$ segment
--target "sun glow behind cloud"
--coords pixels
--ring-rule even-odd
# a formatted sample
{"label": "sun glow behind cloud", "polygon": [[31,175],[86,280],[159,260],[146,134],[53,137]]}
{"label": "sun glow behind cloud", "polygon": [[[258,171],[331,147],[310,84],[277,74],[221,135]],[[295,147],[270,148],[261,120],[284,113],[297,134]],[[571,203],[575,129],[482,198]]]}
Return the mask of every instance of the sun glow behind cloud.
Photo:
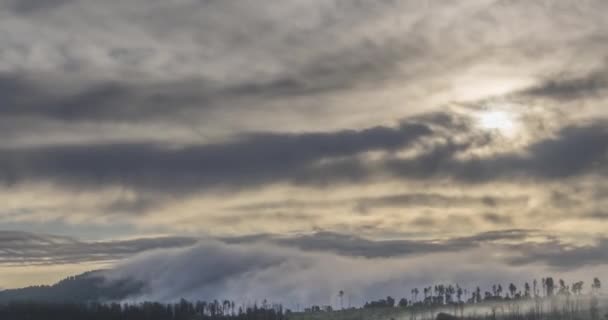
{"label": "sun glow behind cloud", "polygon": [[483,129],[497,132],[503,135],[508,137],[512,137],[516,135],[519,128],[516,118],[514,114],[503,110],[488,110],[482,112],[477,115],[478,126]]}

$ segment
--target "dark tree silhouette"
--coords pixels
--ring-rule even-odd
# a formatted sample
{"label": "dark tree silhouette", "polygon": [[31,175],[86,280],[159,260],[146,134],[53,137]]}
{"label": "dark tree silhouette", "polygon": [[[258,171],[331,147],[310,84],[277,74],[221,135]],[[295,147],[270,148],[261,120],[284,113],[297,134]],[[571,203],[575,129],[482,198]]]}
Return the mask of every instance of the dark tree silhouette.
{"label": "dark tree silhouette", "polygon": [[593,279],[592,288],[592,289],[594,293],[598,293],[600,291],[601,287],[601,283],[599,279],[597,277]]}
{"label": "dark tree silhouette", "polygon": [[511,298],[515,298],[515,295],[517,291],[517,287],[514,285],[516,284],[510,283],[508,288],[511,296]]}
{"label": "dark tree silhouette", "polygon": [[552,277],[548,277],[546,278],[545,278],[546,296],[550,297],[554,295],[554,291],[555,287],[554,281]]}
{"label": "dark tree silhouette", "polygon": [[583,289],[584,282],[583,281],[579,281],[572,284],[572,292],[577,295],[580,295]]}

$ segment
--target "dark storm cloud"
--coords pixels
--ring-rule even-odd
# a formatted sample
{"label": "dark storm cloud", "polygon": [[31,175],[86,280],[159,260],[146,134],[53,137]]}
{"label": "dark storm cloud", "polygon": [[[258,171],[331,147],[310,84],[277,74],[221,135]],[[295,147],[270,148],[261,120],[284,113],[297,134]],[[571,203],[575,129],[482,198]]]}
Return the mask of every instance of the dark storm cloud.
{"label": "dark storm cloud", "polygon": [[391,151],[403,148],[423,137],[431,135],[432,130],[424,124],[404,123],[397,128],[377,127],[359,131],[349,130],[327,133],[283,134],[256,134],[244,137],[240,140],[222,144],[170,148],[151,144],[138,144],[48,147],[25,149],[16,148],[0,150],[0,176],[5,183],[42,179],[62,181],[78,184],[117,184],[132,185],[145,188],[202,188],[214,186],[238,187],[289,180],[306,167],[326,158],[354,156],[362,152],[377,150]]}
{"label": "dark storm cloud", "polygon": [[172,248],[192,245],[197,241],[191,238],[179,237],[142,238],[140,239],[92,242],[83,241],[68,237],[15,231],[0,231],[0,265],[49,265],[111,261],[122,259],[147,250]]}

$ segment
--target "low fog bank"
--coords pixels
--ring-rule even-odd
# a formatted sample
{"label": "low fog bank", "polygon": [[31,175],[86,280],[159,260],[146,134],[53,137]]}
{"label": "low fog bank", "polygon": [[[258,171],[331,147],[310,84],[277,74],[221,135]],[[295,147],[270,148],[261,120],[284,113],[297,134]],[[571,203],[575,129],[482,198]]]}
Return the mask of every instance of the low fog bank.
{"label": "low fog bank", "polygon": [[484,292],[495,283],[505,286],[512,282],[522,288],[525,281],[530,281],[552,274],[571,282],[582,280],[587,283],[595,276],[601,277],[608,274],[605,266],[601,265],[559,270],[539,263],[513,265],[504,261],[509,252],[501,252],[498,247],[483,246],[452,252],[421,253],[404,256],[370,258],[347,256],[329,252],[318,252],[266,243],[237,243],[229,244],[214,240],[206,240],[185,248],[161,249],[141,254],[119,264],[104,273],[108,280],[126,278],[138,280],[145,284],[143,291],[139,294],[128,297],[130,301],[151,300],[165,302],[175,301],[181,298],[192,300],[230,299],[240,304],[251,304],[265,300],[275,303],[280,303],[293,310],[312,305],[329,305],[337,308],[340,304],[338,294],[340,290],[344,291],[343,306],[361,306],[367,301],[383,298],[389,295],[397,299],[404,297],[409,300],[412,288],[420,288],[439,283],[449,283],[458,284],[471,292],[479,285]]}

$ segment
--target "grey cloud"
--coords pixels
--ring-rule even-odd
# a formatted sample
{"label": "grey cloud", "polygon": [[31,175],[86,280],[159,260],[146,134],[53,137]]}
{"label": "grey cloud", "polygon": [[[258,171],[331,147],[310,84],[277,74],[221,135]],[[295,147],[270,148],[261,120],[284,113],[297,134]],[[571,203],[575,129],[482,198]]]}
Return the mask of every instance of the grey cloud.
{"label": "grey cloud", "polygon": [[[351,45],[309,55],[286,67],[276,74],[262,73],[228,80],[210,75],[185,76],[177,80],[164,80],[151,77],[145,81],[124,81],[120,79],[104,80],[90,80],[84,77],[79,81],[57,82],[56,78],[74,79],[74,75],[66,76],[65,70],[56,71],[50,75],[45,73],[7,72],[0,75],[0,92],[5,102],[0,110],[6,116],[38,116],[71,121],[114,121],[137,122],[153,119],[157,120],[186,119],[195,115],[200,118],[210,117],[210,113],[235,109],[242,111],[252,108],[262,109],[274,99],[286,98],[291,99],[307,96],[316,99],[323,95],[361,87],[375,88],[383,85],[383,81],[397,76],[398,72],[396,66],[403,58],[421,54],[416,47],[399,39],[377,40],[368,39]],[[142,57],[154,55],[155,49],[145,48],[112,47],[107,50],[107,55],[130,66]],[[318,42],[317,36],[324,33],[302,33],[289,38],[293,42]],[[49,5],[53,2],[62,3],[70,0],[55,0],[47,2],[34,0],[26,0],[23,5],[18,0],[19,6],[42,9],[44,4]],[[298,56],[277,50],[266,54]],[[214,26],[229,36],[235,30],[223,30],[222,26]],[[346,3],[341,5],[346,9],[360,7]],[[243,43],[236,41],[234,51],[238,51]],[[311,102],[310,110],[318,108],[317,102]],[[367,10],[356,13],[363,8],[356,8],[350,13],[361,14]],[[78,65],[79,61],[67,61],[66,65]],[[234,10],[230,4],[223,10]],[[261,28],[256,25],[245,30]],[[210,5],[223,7],[223,3]],[[218,35],[207,35],[212,39]],[[240,36],[248,39],[253,36]],[[288,104],[289,100],[281,102]]]}
{"label": "grey cloud", "polygon": [[[141,188],[178,191],[214,187],[240,188],[279,182],[292,182],[298,184],[332,184],[338,182],[350,182],[365,181],[383,174],[405,179],[419,179],[448,178],[471,183],[516,179],[554,180],[589,174],[605,174],[608,148],[608,132],[605,122],[598,121],[584,126],[573,126],[562,129],[556,137],[536,142],[522,151],[500,154],[486,158],[456,159],[455,154],[468,150],[475,141],[449,142],[435,146],[429,151],[411,159],[394,159],[390,157],[365,164],[355,156],[366,151],[399,151],[424,138],[442,135],[423,123],[404,123],[398,127],[378,127],[357,131],[342,131],[326,133],[282,134],[252,134],[228,143],[170,148],[153,144],[115,144],[84,146],[56,146],[36,148],[0,149],[0,177],[8,185],[25,181],[48,180],[80,185],[117,184]],[[390,202],[414,200],[394,198],[381,200],[384,205]],[[335,159],[323,164],[324,159]]]}
{"label": "grey cloud", "polygon": [[178,110],[199,109],[206,109],[210,108],[212,97],[221,95],[216,85],[200,80],[182,81],[144,85],[120,83],[116,81],[90,84],[75,84],[69,88],[64,88],[38,81],[34,81],[23,75],[5,74],[0,77],[0,91],[3,96],[4,103],[0,110],[5,116],[35,116],[68,121],[94,121],[131,121],[162,117],[167,115],[170,110],[172,114],[179,114]]}
{"label": "grey cloud", "polygon": [[512,218],[511,217],[507,215],[503,215],[491,212],[482,215],[482,218],[488,222],[499,225],[508,224],[512,222]]}
{"label": "grey cloud", "polygon": [[67,4],[75,0],[8,0],[7,3],[9,9],[19,14],[30,14],[35,13],[41,11],[47,11]]}
{"label": "grey cloud", "polygon": [[[218,242],[202,242],[192,248],[153,253],[136,258],[119,265],[108,273],[109,277],[122,278],[126,276],[147,283],[148,291],[144,299],[150,298],[163,301],[174,299],[178,296],[216,298],[224,293],[223,290],[233,282],[246,282],[245,277],[271,269],[279,268],[293,257],[273,248],[266,250],[260,247],[250,246],[238,247],[225,245]],[[193,272],[195,267],[199,272]],[[243,290],[250,289],[243,286]]]}
{"label": "grey cloud", "polygon": [[[562,179],[591,173],[603,175],[607,171],[608,133],[605,121],[599,121],[563,128],[556,136],[535,142],[523,150],[486,157],[461,160],[454,157],[459,153],[468,151],[471,147],[489,143],[486,136],[469,136],[468,140],[456,142],[446,135],[455,134],[450,127],[436,128],[434,123],[403,122],[399,127],[375,127],[357,131],[350,130],[322,133],[283,134],[275,133],[264,133],[244,135],[225,143],[171,147],[154,144],[136,144],[74,145],[25,148],[5,148],[0,151],[0,179],[8,185],[25,181],[48,180],[77,185],[94,185],[113,184],[131,186],[146,189],[171,190],[179,191],[215,187],[241,188],[278,182],[288,182],[305,185],[361,182],[383,176],[406,179],[440,179],[447,178],[470,183],[523,179],[548,180]],[[370,151],[392,152],[410,147],[422,139],[435,137],[447,140],[410,159],[397,159],[390,156],[369,162],[363,162],[356,155]],[[368,199],[373,205],[386,205],[390,203],[420,201],[425,199],[397,198],[378,200]],[[491,205],[492,199],[488,199],[484,204]],[[437,198],[424,201],[434,202]]]}
{"label": "grey cloud", "polygon": [[292,247],[307,251],[330,252],[341,255],[357,257],[375,258],[430,254],[440,252],[454,252],[474,248],[482,244],[487,244],[502,241],[522,241],[526,236],[535,233],[531,230],[504,230],[481,233],[471,236],[446,239],[424,240],[373,240],[353,235],[326,231],[322,231],[311,234],[304,234],[292,236],[256,235],[221,239],[227,243],[241,243],[264,242],[284,246]]}
{"label": "grey cloud", "polygon": [[214,186],[242,187],[251,185],[290,180],[295,173],[323,159],[354,156],[362,152],[377,150],[391,151],[403,148],[433,132],[425,124],[404,123],[396,128],[378,127],[357,131],[351,130],[329,133],[282,134],[254,134],[232,142],[221,144],[169,148],[150,144],[140,144],[42,147],[25,150],[17,148],[1,150],[0,175],[6,183],[43,179],[55,180],[79,184],[121,184],[147,188],[171,189],[176,188],[202,188]]}
{"label": "grey cloud", "polygon": [[486,207],[490,207],[518,205],[523,205],[528,201],[527,197],[474,196],[458,195],[453,195],[429,192],[430,193],[402,193],[383,196],[371,197],[363,197],[329,201],[314,201],[316,200],[304,201],[288,200],[282,201],[254,203],[230,207],[228,209],[240,211],[262,211],[284,209],[315,208],[324,208],[343,205],[347,206],[354,205],[355,210],[364,213],[377,208],[429,207],[473,207],[477,206]]}
{"label": "grey cloud", "polygon": [[[571,251],[568,244],[559,242],[555,237],[545,236],[545,241],[537,242],[543,233],[539,231],[515,229],[488,232],[461,237],[433,240],[375,240],[325,231],[306,235],[285,236],[265,234],[217,239],[195,240],[190,238],[174,237],[105,242],[85,242],[67,237],[16,232],[0,232],[0,257],[2,265],[29,265],[72,263],[114,260],[122,261],[103,273],[107,279],[129,279],[144,284],[140,294],[129,297],[129,300],[147,300],[172,301],[178,297],[204,299],[212,299],[228,296],[240,302],[261,297],[286,303],[317,303],[331,298],[340,289],[356,295],[358,299],[369,299],[379,294],[399,294],[405,286],[413,287],[433,283],[438,273],[447,281],[480,284],[521,279],[522,271],[529,277],[539,276],[539,272],[558,269],[562,272],[568,272],[584,265],[604,265],[608,260],[606,252],[607,239],[599,239],[595,245],[580,246]],[[454,259],[458,259],[459,265],[465,269],[454,268]],[[507,265],[518,266],[518,272],[514,272]],[[537,241],[527,242],[529,236],[535,237]],[[504,278],[496,278],[497,269]]]}
{"label": "grey cloud", "polygon": [[69,264],[91,262],[106,262],[120,260],[148,250],[181,247],[192,245],[197,241],[193,238],[179,237],[144,238],[129,240],[103,241],[90,242],[78,240],[70,237],[15,231],[0,231],[0,265],[46,265]]}
{"label": "grey cloud", "polygon": [[450,207],[472,207],[476,206],[491,207],[526,204],[527,200],[525,197],[501,197],[487,196],[483,197],[465,196],[453,196],[429,193],[429,194],[419,193],[421,194],[404,194],[373,198],[368,198],[359,200],[357,205],[360,210],[364,212],[370,209],[388,207],[393,208],[417,206],[443,208]]}
{"label": "grey cloud", "polygon": [[[275,241],[282,239],[269,235],[250,236],[228,244],[217,242],[202,242],[193,247],[160,251],[141,255],[120,264],[106,273],[109,278],[130,278],[146,283],[143,296],[131,297],[137,300],[170,300],[180,297],[216,298],[227,295],[238,301],[246,301],[261,296],[272,301],[282,302],[289,307],[291,303],[317,303],[331,300],[337,290],[343,290],[360,301],[376,297],[380,293],[400,296],[410,288],[434,283],[440,273],[442,280],[468,285],[486,285],[508,281],[522,281],[545,275],[559,263],[567,268],[561,269],[560,276],[567,276],[575,266],[581,265],[581,256],[558,249],[554,260],[535,254],[537,244],[525,241],[525,237],[537,233],[525,230],[505,230],[453,239],[446,242],[473,243],[471,247],[459,247],[453,253],[448,245],[444,251],[432,251],[423,256],[413,255],[399,256],[377,256],[372,259],[361,259],[358,253],[353,255],[352,248],[371,249],[375,251],[382,246],[392,248],[397,242],[364,240],[354,237],[328,233],[318,233],[319,243],[308,237],[293,237],[294,243]],[[607,261],[606,255],[590,247],[588,253],[602,256],[594,262]],[[550,250],[554,246],[550,239],[537,247],[542,250]],[[517,272],[505,265],[505,261],[518,266]],[[504,241],[516,242],[516,245],[504,245]],[[525,261],[512,260],[522,256],[527,257]],[[331,244],[335,244],[333,251],[326,248]]]}
{"label": "grey cloud", "polygon": [[455,144],[449,143],[439,147],[432,151],[413,160],[391,160],[385,164],[387,169],[393,174],[406,178],[423,178],[442,177],[455,179],[468,182],[485,182],[500,179],[561,179],[590,173],[605,174],[607,169],[608,133],[606,122],[601,120],[587,125],[566,127],[562,129],[555,138],[550,138],[536,142],[523,150],[486,158],[479,158],[467,160],[458,160],[453,157],[459,151],[466,150],[468,144]]}
{"label": "grey cloud", "polygon": [[[387,82],[417,82],[436,75],[442,76],[455,65],[474,64],[475,58],[495,55],[489,47],[498,45],[487,39],[488,47],[472,41],[457,41],[468,38],[462,35],[494,34],[496,30],[486,27],[504,22],[514,24],[502,6],[494,3],[476,2],[469,8],[448,4],[437,5],[429,3],[425,10],[407,10],[420,7],[416,1],[378,1],[371,3],[331,1],[309,4],[288,1],[273,5],[283,14],[296,14],[293,21],[275,16],[275,11],[250,3],[229,4],[215,1],[170,1],[164,5],[142,1],[116,1],[91,4],[67,0],[23,0],[10,2],[25,11],[44,11],[47,7],[65,4],[91,23],[77,30],[94,39],[106,56],[123,64],[123,70],[139,65],[143,74],[159,66],[135,63],[149,56],[151,60],[163,51],[157,47],[169,39],[187,38],[195,53],[191,60],[184,60],[181,43],[174,43],[168,54],[172,63],[201,71],[197,76],[189,75],[173,81],[150,75],[144,80],[121,81],[121,76],[109,81],[87,79],[95,76],[96,58],[78,58],[66,53],[75,49],[53,38],[50,47],[61,47],[61,58],[70,61],[56,64],[55,73],[46,81],[31,81],[45,77],[16,68],[1,77],[0,92],[6,101],[0,109],[6,115],[39,115],[56,119],[91,121],[142,121],[150,117],[165,118],[192,116],[192,112],[246,105],[242,110],[253,108],[266,110],[264,106],[273,98],[313,97],[307,105],[316,105],[318,96],[347,89],[380,88]],[[546,18],[552,12],[568,12],[572,7],[518,2],[512,4],[515,11],[533,9],[525,11],[549,25],[556,24]],[[67,34],[82,21],[72,21],[71,12],[65,12],[66,25],[40,18],[32,23],[39,29],[48,25],[49,33]],[[74,77],[73,73],[60,67],[91,63],[77,72],[78,85],[70,86],[54,79]],[[132,28],[149,37],[150,43],[132,44],[115,25],[128,37]],[[435,27],[435,14],[445,14],[449,25],[462,22],[462,29]],[[113,34],[118,41],[108,41],[104,31]],[[341,108],[337,106],[310,106],[310,108]],[[587,23],[594,21],[576,16],[577,20]],[[96,28],[97,22],[109,29]],[[503,40],[517,41],[517,36]],[[460,49],[479,48],[471,52]],[[591,10],[593,5],[579,9]],[[109,17],[105,12],[117,12]],[[206,68],[218,72],[205,72]]]}
{"label": "grey cloud", "polygon": [[604,211],[593,211],[591,212],[585,213],[581,216],[584,218],[588,218],[600,220],[608,220],[608,212]]}
{"label": "grey cloud", "polygon": [[[360,257],[376,259],[428,255],[451,252],[464,252],[468,250],[485,247],[498,252],[510,252],[504,256],[505,262],[512,265],[543,264],[552,268],[572,270],[578,268],[591,265],[603,265],[608,263],[608,239],[598,237],[595,244],[582,246],[578,246],[560,241],[558,236],[544,233],[540,230],[506,229],[495,231],[483,232],[469,236],[430,240],[372,240],[353,235],[324,231],[308,234],[291,236],[257,235],[221,239],[227,243],[237,244],[254,243],[270,243],[281,246],[291,247],[306,251],[317,252],[328,252],[343,256]],[[526,239],[530,237],[545,239],[539,242],[531,242]]]}
{"label": "grey cloud", "polygon": [[536,263],[545,264],[553,268],[563,270],[581,268],[586,266],[603,265],[608,264],[608,239],[603,237],[596,240],[595,244],[579,246],[567,244],[557,240],[540,243],[526,243],[509,246],[516,255],[506,260],[512,265],[522,265]]}
{"label": "grey cloud", "polygon": [[[40,116],[52,119],[75,121],[114,121],[137,122],[149,120],[184,120],[194,114],[198,117],[208,116],[219,110],[243,110],[241,101],[245,101],[246,108],[264,108],[264,104],[283,98],[318,97],[328,93],[334,93],[358,86],[376,87],[382,85],[382,81],[395,71],[394,64],[400,61],[395,57],[386,56],[387,49],[383,47],[377,48],[374,43],[365,43],[360,47],[348,48],[348,53],[342,52],[320,57],[316,60],[277,76],[227,82],[203,76],[169,81],[152,81],[131,83],[118,80],[106,81],[85,81],[68,85],[52,81],[53,76],[32,74],[6,73],[0,75],[0,91],[4,102],[0,112],[6,116]],[[110,56],[128,60],[133,50],[115,48],[109,51]],[[389,52],[398,51],[392,48]]]}
{"label": "grey cloud", "polygon": [[596,96],[608,89],[608,69],[604,68],[603,69],[595,71],[585,76],[576,78],[554,79],[545,82],[539,85],[523,91],[522,90],[521,94],[532,96],[546,97],[563,101],[567,101],[576,99],[592,97]]}

